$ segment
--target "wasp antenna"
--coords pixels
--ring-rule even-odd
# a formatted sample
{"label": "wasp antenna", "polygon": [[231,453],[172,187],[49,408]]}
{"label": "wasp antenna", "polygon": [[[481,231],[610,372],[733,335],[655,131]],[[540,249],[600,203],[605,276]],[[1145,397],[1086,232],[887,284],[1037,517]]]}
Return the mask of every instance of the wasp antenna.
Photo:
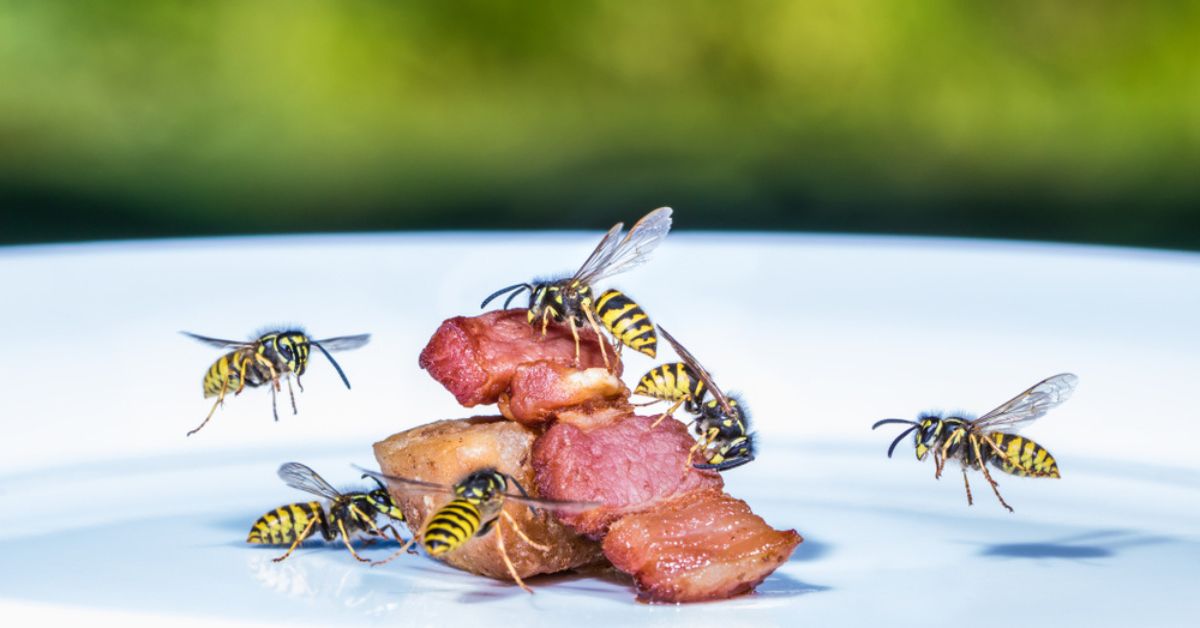
{"label": "wasp antenna", "polygon": [[[520,293],[521,290],[532,289],[531,285],[523,282],[523,283],[514,284],[501,289],[488,296],[481,304],[480,308],[483,309],[494,299],[510,291],[516,291],[508,298],[511,300],[511,298]],[[510,301],[506,301],[506,306]]]}
{"label": "wasp antenna", "polygon": [[382,489],[386,490],[386,487],[381,480],[374,476],[368,473],[364,473],[361,475],[361,479],[365,479],[369,478],[376,482],[377,485]]}
{"label": "wasp antenna", "polygon": [[504,303],[504,308],[509,309],[510,305],[514,298],[515,298],[527,289],[533,290],[531,286],[523,285],[520,290],[516,290],[512,291],[506,299]]}
{"label": "wasp antenna", "polygon": [[878,421],[871,426],[873,430],[877,428],[882,425],[889,424],[897,423],[911,425],[917,426],[917,423],[913,421],[895,418],[889,418]]}
{"label": "wasp antenna", "polygon": [[915,425],[905,430],[893,441],[889,447],[888,452],[888,457],[891,458],[896,447],[908,434],[919,428],[919,425]]}
{"label": "wasp antenna", "polygon": [[340,366],[329,352],[319,343],[315,341],[309,341],[312,345],[317,347],[331,363],[344,383],[347,389],[352,388],[345,374]]}
{"label": "wasp antenna", "polygon": [[[512,475],[504,474],[507,480],[512,483],[525,498],[532,499],[525,489],[523,487]],[[539,509],[531,504],[526,504],[534,514],[540,514]]]}

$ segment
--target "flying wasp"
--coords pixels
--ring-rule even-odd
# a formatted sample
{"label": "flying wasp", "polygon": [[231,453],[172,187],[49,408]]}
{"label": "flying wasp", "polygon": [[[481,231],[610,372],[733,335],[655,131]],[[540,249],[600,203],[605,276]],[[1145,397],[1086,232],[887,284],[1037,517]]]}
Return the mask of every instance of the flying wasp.
{"label": "flying wasp", "polygon": [[634,393],[673,403],[652,425],[651,430],[681,406],[695,418],[691,421],[699,438],[688,454],[687,463],[691,464],[692,457],[699,449],[706,461],[693,464],[694,468],[724,471],[751,462],[755,458],[753,434],[748,431],[749,421],[745,408],[737,396],[724,394],[698,360],[665,329],[659,325],[658,330],[684,361],[664,364],[652,369],[642,376]]}
{"label": "flying wasp", "polygon": [[249,341],[224,340],[181,331],[186,336],[219,348],[232,348],[210,366],[203,379],[204,398],[217,397],[209,413],[201,424],[187,433],[188,437],[197,432],[207,424],[228,393],[240,394],[246,386],[255,387],[271,384],[272,408],[275,420],[279,420],[275,395],[281,390],[280,379],[286,380],[294,415],[297,411],[290,378],[294,375],[299,389],[304,392],[299,378],[306,372],[311,347],[315,346],[329,360],[348,389],[350,384],[344,373],[329,352],[355,349],[365,345],[370,338],[369,334],[313,340],[301,330],[281,331],[268,331]]}
{"label": "flying wasp", "polygon": [[935,478],[940,478],[947,460],[956,457],[960,460],[969,505],[973,503],[967,472],[968,468],[981,470],[1000,503],[1012,513],[1013,508],[1005,501],[988,469],[988,463],[1004,472],[1024,477],[1060,478],[1056,461],[1045,448],[1034,441],[1014,434],[1017,429],[1036,420],[1069,398],[1077,385],[1078,377],[1070,373],[1063,373],[1045,379],[977,419],[954,416],[944,417],[933,414],[923,414],[915,421],[892,418],[880,420],[873,425],[872,430],[884,424],[897,423],[911,425],[892,442],[888,450],[889,459],[900,441],[913,431],[917,460],[923,460],[932,450],[935,463]]}
{"label": "flying wasp", "polygon": [[340,536],[347,549],[359,561],[368,562],[355,551],[351,543],[351,536],[359,532],[375,537],[387,538],[387,532],[404,547],[405,541],[390,522],[379,528],[375,520],[381,515],[395,522],[404,522],[404,515],[382,483],[375,479],[378,488],[363,491],[339,492],[309,467],[298,462],[288,462],[279,467],[278,475],[288,486],[329,500],[327,509],[318,501],[300,502],[282,506],[266,513],[256,520],[248,535],[247,542],[253,544],[280,545],[291,544],[286,553],[272,560],[279,562],[285,560],[305,540],[319,532],[326,542],[332,542]]}
{"label": "flying wasp", "polygon": [[604,362],[611,370],[601,326],[608,330],[617,343],[617,348],[626,345],[653,358],[656,354],[657,339],[654,326],[640,306],[620,291],[611,289],[595,297],[592,285],[601,280],[629,270],[645,262],[670,230],[672,209],[663,206],[645,215],[622,237],[624,223],[618,223],[610,229],[575,274],[566,278],[519,283],[501,289],[488,296],[480,306],[485,307],[493,300],[507,293],[505,308],[522,292],[529,290],[528,322],[535,326],[540,319],[543,336],[550,320],[568,324],[575,342],[575,361],[578,366],[580,355],[578,328],[586,325],[596,332]]}
{"label": "flying wasp", "polygon": [[[511,501],[526,505],[536,515],[541,508],[562,512],[581,512],[595,508],[598,504],[587,502],[577,502],[532,498],[515,478],[490,467],[472,473],[453,486],[420,481],[361,469],[365,474],[387,483],[392,490],[402,493],[420,495],[434,493],[450,495],[452,499],[428,517],[421,532],[409,542],[414,544],[419,536],[421,545],[430,556],[437,557],[457,549],[473,538],[485,536],[503,519],[522,541],[540,551],[549,552],[550,548],[531,540],[510,514],[503,509],[506,502]],[[507,553],[502,535],[499,530],[493,536],[500,555],[515,583],[527,592],[533,593],[520,577]],[[407,551],[407,545],[392,556],[374,564],[384,564]],[[515,487],[520,494],[505,492],[509,484]]]}

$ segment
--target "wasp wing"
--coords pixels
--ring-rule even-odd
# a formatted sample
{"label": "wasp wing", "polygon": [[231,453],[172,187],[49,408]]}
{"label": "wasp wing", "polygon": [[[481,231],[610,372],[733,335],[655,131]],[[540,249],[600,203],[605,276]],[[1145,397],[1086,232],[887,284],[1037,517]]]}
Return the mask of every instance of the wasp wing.
{"label": "wasp wing", "polygon": [[184,330],[179,333],[201,342],[218,348],[241,347],[247,347],[253,345],[253,341],[230,340],[214,338],[196,334]]}
{"label": "wasp wing", "polygon": [[353,465],[358,470],[385,483],[391,489],[404,494],[419,495],[432,493],[455,494],[455,486],[410,479],[399,476],[390,475]]}
{"label": "wasp wing", "polygon": [[564,514],[580,514],[597,508],[602,505],[598,502],[570,501],[528,497],[521,495],[505,492],[504,496],[506,501],[515,501],[536,508],[542,508]]}
{"label": "wasp wing", "polygon": [[1072,394],[1078,382],[1078,377],[1070,373],[1062,373],[1043,380],[1001,405],[971,422],[973,428],[987,430],[1003,427],[1013,429],[1033,421],[1044,415],[1051,409],[1066,401]]}
{"label": "wasp wing", "polygon": [[715,383],[712,377],[691,353],[685,348],[666,330],[658,325],[658,330],[683,360],[696,374],[704,384],[705,388],[713,395],[729,416],[734,414],[727,397]]}
{"label": "wasp wing", "polygon": [[[401,493],[415,495],[421,495],[433,493],[452,494],[456,493],[454,486],[416,480],[369,470],[355,465],[355,468],[370,476],[386,483],[389,488]],[[505,501],[510,500],[538,508],[542,508],[570,514],[585,512],[601,505],[595,502],[567,501],[528,497],[524,495],[504,492]]]}
{"label": "wasp wing", "polygon": [[298,462],[289,462],[282,465],[278,471],[279,477],[290,487],[313,494],[331,499],[341,497],[341,493],[333,487],[311,468]]}
{"label": "wasp wing", "polygon": [[661,207],[647,214],[636,223],[624,237],[620,237],[623,224],[619,223],[609,230],[598,246],[575,274],[572,278],[586,285],[631,269],[645,262],[651,253],[665,237],[670,230],[672,210],[670,207]]}
{"label": "wasp wing", "polygon": [[329,351],[343,351],[357,349],[367,344],[370,339],[370,334],[359,334],[359,335],[336,337],[313,341]]}

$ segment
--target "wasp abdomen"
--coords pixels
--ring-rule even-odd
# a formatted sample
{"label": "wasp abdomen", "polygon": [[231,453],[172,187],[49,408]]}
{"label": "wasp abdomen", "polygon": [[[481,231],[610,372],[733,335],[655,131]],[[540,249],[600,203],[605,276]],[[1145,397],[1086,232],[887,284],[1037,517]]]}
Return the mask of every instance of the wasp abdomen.
{"label": "wasp abdomen", "polygon": [[479,507],[468,500],[459,498],[449,502],[434,514],[426,525],[422,535],[422,542],[425,549],[432,557],[451,551],[471,538],[478,530],[482,522]]}
{"label": "wasp abdomen", "polygon": [[623,344],[652,358],[656,356],[657,336],[654,325],[639,305],[618,290],[607,290],[595,301],[595,310],[602,324]]}
{"label": "wasp abdomen", "polygon": [[689,400],[698,401],[704,397],[705,389],[703,381],[683,362],[662,364],[650,370],[641,378],[634,393],[663,400],[672,401]]}
{"label": "wasp abdomen", "polygon": [[992,433],[987,436],[1005,453],[1003,457],[993,449],[990,459],[996,467],[1007,473],[1020,476],[1060,478],[1056,461],[1046,449],[1030,439],[1012,434],[1000,433]]}
{"label": "wasp abdomen", "polygon": [[305,503],[295,503],[279,507],[261,516],[254,524],[247,538],[247,543],[278,545],[291,543],[311,536],[319,531],[327,539],[331,539],[326,523],[323,509],[320,502],[313,501]]}

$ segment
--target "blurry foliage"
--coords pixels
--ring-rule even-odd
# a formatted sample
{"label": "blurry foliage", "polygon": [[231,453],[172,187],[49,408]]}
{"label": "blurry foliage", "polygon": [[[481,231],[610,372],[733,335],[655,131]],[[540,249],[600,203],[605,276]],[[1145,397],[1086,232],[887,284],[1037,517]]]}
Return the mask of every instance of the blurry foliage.
{"label": "blurry foliage", "polygon": [[1200,248],[1200,2],[868,0],[825,2],[443,2],[254,0],[221,2],[109,0],[98,2],[0,1],[0,242],[163,235],[364,229],[602,227],[666,203],[677,207],[680,227],[794,229],[1026,237]]}

